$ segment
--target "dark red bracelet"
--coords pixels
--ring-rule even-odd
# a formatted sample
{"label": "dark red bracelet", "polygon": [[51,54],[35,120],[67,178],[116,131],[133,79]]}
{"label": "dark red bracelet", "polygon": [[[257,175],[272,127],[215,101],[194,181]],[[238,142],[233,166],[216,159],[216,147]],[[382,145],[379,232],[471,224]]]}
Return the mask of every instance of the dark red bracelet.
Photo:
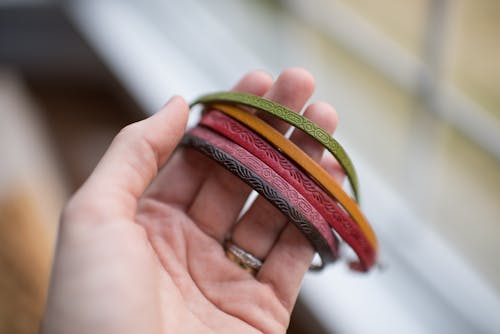
{"label": "dark red bracelet", "polygon": [[267,165],[238,145],[207,129],[198,127],[191,130],[184,137],[181,143],[186,146],[190,146],[207,155],[236,175],[273,204],[293,222],[311,243],[322,259],[322,265],[335,261],[338,257],[338,240],[323,217],[297,191]]}
{"label": "dark red bracelet", "polygon": [[217,111],[213,110],[208,112],[202,117],[200,124],[220,133],[242,147],[265,163],[297,190],[326,220],[329,224],[355,252],[358,256],[360,261],[350,263],[351,268],[360,271],[367,271],[376,262],[376,253],[357,224],[341,209],[333,199],[329,196],[307,175],[267,142],[244,126],[230,117]]}

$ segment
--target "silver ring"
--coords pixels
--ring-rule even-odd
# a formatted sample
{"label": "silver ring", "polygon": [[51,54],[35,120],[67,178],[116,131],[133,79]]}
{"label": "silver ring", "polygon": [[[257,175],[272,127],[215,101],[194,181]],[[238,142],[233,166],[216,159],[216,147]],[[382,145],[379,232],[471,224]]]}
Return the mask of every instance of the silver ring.
{"label": "silver ring", "polygon": [[262,260],[256,257],[235,244],[235,243],[228,239],[225,242],[224,246],[227,257],[233,262],[240,266],[241,268],[254,275],[259,271],[263,264]]}

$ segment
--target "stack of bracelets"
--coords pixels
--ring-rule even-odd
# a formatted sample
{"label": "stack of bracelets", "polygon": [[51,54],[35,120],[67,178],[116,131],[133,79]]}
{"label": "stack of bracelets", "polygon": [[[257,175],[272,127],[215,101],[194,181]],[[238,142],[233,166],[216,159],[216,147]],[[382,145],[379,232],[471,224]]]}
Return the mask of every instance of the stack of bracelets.
{"label": "stack of bracelets", "polygon": [[[202,96],[190,105],[203,104],[204,112],[198,125],[185,134],[181,142],[183,146],[194,148],[212,159],[245,182],[282,212],[304,234],[321,258],[321,265],[310,269],[317,269],[335,261],[339,256],[339,239],[343,240],[356,253],[358,260],[349,263],[351,269],[366,272],[376,263],[378,247],[376,236],[357,204],[359,197],[357,176],[351,161],[341,145],[324,130],[306,118],[276,103],[257,96],[236,92],[222,92]],[[354,199],[350,197],[334,179],[317,163],[287,138],[265,122],[241,107],[249,107],[266,112],[284,121],[308,134],[326,148],[337,160],[344,170],[353,191]]]}

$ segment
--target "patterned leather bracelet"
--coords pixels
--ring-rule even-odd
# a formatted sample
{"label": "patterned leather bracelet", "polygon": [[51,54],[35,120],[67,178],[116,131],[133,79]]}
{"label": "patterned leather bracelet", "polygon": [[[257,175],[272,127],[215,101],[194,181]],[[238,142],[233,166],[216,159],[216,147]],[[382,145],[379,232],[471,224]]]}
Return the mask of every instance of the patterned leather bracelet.
{"label": "patterned leather bracelet", "polygon": [[325,219],[329,224],[339,235],[355,252],[361,261],[349,263],[352,269],[360,271],[368,271],[374,264],[376,260],[376,252],[358,226],[337,204],[334,200],[330,197],[312,180],[302,171],[268,143],[243,125],[229,117],[213,109],[205,113],[199,124],[207,127],[219,133],[245,149],[270,167],[301,194]]}
{"label": "patterned leather bracelet", "polygon": [[325,170],[293,143],[272,127],[262,120],[249,113],[234,106],[213,104],[210,109],[218,110],[239,121],[254,132],[267,140],[272,145],[299,166],[323,188],[329,196],[332,196],[353,219],[358,225],[377,254],[378,250],[378,243],[375,234],[357,204]]}
{"label": "patterned leather bracelet", "polygon": [[293,111],[279,104],[261,97],[246,93],[236,92],[218,92],[199,97],[190,105],[193,106],[200,103],[206,105],[217,103],[218,104],[225,104],[240,105],[254,108],[268,113],[288,123],[310,135],[313,138],[324,146],[327,150],[331,152],[344,169],[352,188],[354,196],[359,202],[359,196],[357,175],[353,165],[347,154],[340,144],[319,126],[308,119]]}
{"label": "patterned leather bracelet", "polygon": [[338,240],[320,214],[291,186],[270,168],[257,158],[238,145],[209,130],[198,127],[191,130],[184,137],[181,142],[182,145],[194,148],[211,158],[237,176],[268,200],[292,221],[308,240],[319,254],[322,260],[322,266],[335,261],[338,257]]}

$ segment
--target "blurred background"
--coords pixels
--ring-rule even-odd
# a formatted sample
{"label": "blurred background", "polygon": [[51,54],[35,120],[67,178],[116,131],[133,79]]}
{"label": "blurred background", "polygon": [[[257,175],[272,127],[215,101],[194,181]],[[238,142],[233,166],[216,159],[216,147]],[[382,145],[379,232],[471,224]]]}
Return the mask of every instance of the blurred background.
{"label": "blurred background", "polygon": [[124,125],[154,112],[173,94],[180,94],[189,99],[206,92],[229,89],[248,70],[259,68],[276,75],[289,66],[303,66],[317,78],[315,98],[333,103],[341,121],[336,135],[352,157],[360,176],[362,206],[378,235],[382,246],[382,267],[367,275],[353,273],[340,263],[319,274],[307,274],[289,333],[492,333],[500,331],[500,42],[500,2],[493,0],[376,0],[294,0],[268,1],[232,0],[136,1],[132,0],[14,1],[0,0],[0,333],[36,333],[43,309],[59,213],[64,201],[84,181],[116,132]]}

